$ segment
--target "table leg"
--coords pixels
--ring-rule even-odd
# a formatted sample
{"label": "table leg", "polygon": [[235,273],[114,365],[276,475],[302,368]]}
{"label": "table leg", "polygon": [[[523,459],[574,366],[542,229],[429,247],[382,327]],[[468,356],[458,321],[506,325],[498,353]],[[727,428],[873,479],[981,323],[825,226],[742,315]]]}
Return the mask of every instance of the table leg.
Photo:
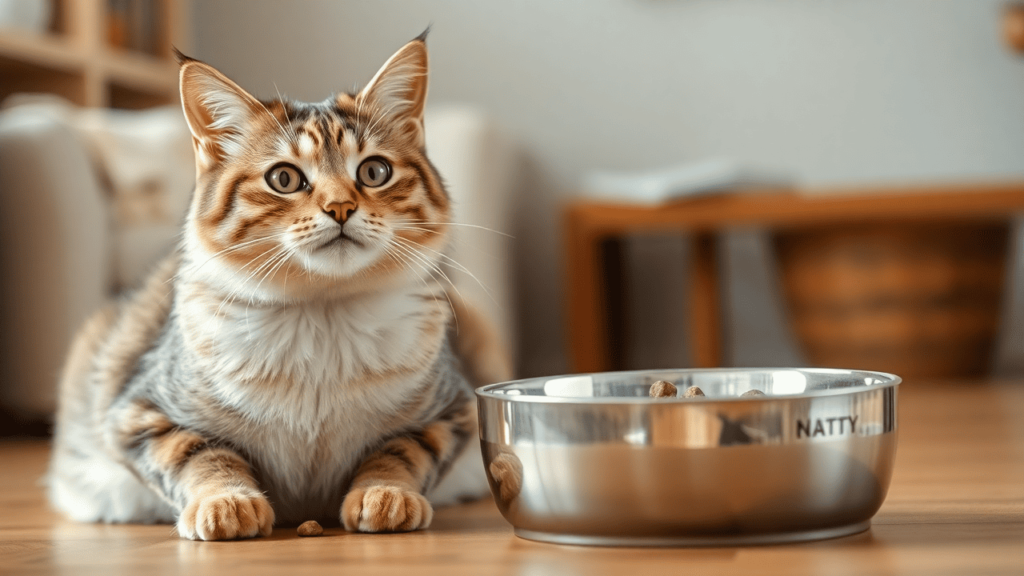
{"label": "table leg", "polygon": [[625,240],[618,237],[604,238],[600,243],[601,288],[600,300],[603,316],[606,352],[606,366],[603,370],[622,370],[627,368],[628,324]]}
{"label": "table leg", "polygon": [[720,298],[717,263],[716,235],[710,232],[699,232],[694,235],[694,245],[690,299],[690,335],[693,365],[700,368],[712,368],[721,366],[721,325]]}
{"label": "table leg", "polygon": [[602,237],[591,230],[570,210],[564,219],[566,248],[565,256],[566,282],[565,291],[567,315],[566,319],[571,369],[576,372],[597,372],[611,369],[612,363],[604,284],[605,276],[602,258]]}

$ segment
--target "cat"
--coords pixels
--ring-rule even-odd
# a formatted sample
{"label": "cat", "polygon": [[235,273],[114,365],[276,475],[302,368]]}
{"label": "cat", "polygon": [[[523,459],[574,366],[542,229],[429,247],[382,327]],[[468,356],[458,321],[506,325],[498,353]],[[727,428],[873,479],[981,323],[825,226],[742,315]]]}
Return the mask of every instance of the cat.
{"label": "cat", "polygon": [[273,525],[333,518],[350,531],[389,532],[425,529],[432,520],[433,504],[483,497],[488,490],[477,441],[474,385],[509,379],[507,359],[483,317],[446,291],[440,266],[451,234],[451,201],[425,150],[423,113],[427,91],[428,59],[424,33],[395,52],[363,90],[308,104],[281,99],[259,101],[213,67],[179,53],[181,103],[193,140],[197,170],[196,186],[178,249],[159,264],[141,289],[94,314],[75,337],[63,374],[48,485],[51,504],[75,520],[98,522],[173,522],[181,538],[216,540],[270,535]]}

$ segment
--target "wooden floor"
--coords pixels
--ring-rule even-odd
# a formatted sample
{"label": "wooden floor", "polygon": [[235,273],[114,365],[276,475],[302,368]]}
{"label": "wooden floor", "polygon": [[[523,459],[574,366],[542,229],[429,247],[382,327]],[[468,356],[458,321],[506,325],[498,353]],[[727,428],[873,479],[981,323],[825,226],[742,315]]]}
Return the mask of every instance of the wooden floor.
{"label": "wooden floor", "polygon": [[489,501],[438,511],[430,531],[397,535],[358,535],[333,528],[318,538],[297,538],[294,529],[279,529],[269,538],[245,541],[204,543],[177,539],[169,526],[125,526],[85,525],[67,521],[47,508],[39,482],[48,458],[45,442],[0,442],[0,574],[148,574],[171,573],[216,575],[271,573],[293,576],[326,573],[419,575],[488,574],[572,575],[619,574],[642,576],[661,574],[876,574],[965,575],[1024,574],[1024,382],[980,385],[904,384],[901,394],[899,453],[893,485],[869,532],[841,539],[796,545],[711,549],[603,549],[549,545],[517,539]]}

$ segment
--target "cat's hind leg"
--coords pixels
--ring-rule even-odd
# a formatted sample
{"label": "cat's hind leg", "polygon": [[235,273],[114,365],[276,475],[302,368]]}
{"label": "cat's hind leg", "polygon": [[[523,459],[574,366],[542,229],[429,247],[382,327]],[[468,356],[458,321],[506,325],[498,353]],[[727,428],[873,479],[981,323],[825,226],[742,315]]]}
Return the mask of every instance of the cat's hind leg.
{"label": "cat's hind leg", "polygon": [[72,519],[83,522],[134,523],[169,523],[175,520],[175,510],[149,487],[144,484],[123,465],[98,452],[92,453],[83,447],[55,446],[51,469],[46,481],[51,504]]}
{"label": "cat's hind leg", "polygon": [[50,465],[46,480],[50,502],[58,510],[76,520],[86,522],[130,522],[149,523],[174,521],[173,509],[123,465],[111,459],[104,449],[102,440],[95,424],[106,407],[98,397],[101,387],[94,379],[94,360],[119,316],[119,307],[108,305],[91,316],[76,335],[61,377],[60,399]]}

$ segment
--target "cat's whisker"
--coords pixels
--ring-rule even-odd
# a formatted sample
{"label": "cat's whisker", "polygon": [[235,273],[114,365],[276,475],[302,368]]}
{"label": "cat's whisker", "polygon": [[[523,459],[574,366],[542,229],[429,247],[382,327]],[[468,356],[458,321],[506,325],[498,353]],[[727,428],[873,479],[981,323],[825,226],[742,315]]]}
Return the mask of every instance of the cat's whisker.
{"label": "cat's whisker", "polygon": [[464,266],[453,258],[443,253],[409,239],[396,236],[396,240],[417,246],[421,249],[426,250],[436,255],[441,258],[455,269],[471,277],[485,292],[494,304],[500,306],[492,292],[480,279]]}
{"label": "cat's whisker", "polygon": [[293,254],[293,250],[289,248],[285,248],[284,250],[276,254],[260,267],[265,270],[260,280],[250,294],[249,304],[252,304],[255,297],[258,292],[261,285],[278,266],[279,264],[287,261],[289,257]]}
{"label": "cat's whisker", "polygon": [[209,328],[210,324],[219,318],[225,306],[232,304],[236,300],[239,295],[237,291],[230,291],[227,297],[223,298],[219,306],[217,311],[214,315],[207,319],[206,326],[204,327]]}
{"label": "cat's whisker", "polygon": [[[395,261],[402,265],[415,265],[426,272],[433,281],[437,281],[431,272],[422,264],[416,263],[408,259],[397,253],[389,247],[385,247],[385,253],[392,258],[397,258]],[[454,305],[447,291],[442,288],[441,291],[447,301],[452,314],[456,327],[456,334],[459,334],[459,324]],[[429,293],[430,289],[423,277],[417,277]],[[440,302],[435,294],[432,294],[436,306],[440,309]]]}
{"label": "cat's whisker", "polygon": [[258,238],[234,245],[219,251],[208,258],[201,264],[197,265],[191,263],[183,267],[180,271],[165,282],[166,283],[182,278],[185,273],[195,273],[218,256],[245,248],[254,244],[279,238],[285,236],[287,232],[270,235]]}
{"label": "cat's whisker", "polygon": [[251,337],[251,330],[249,326],[249,308],[254,303],[254,299],[258,293],[261,285],[270,275],[276,271],[280,264],[286,262],[293,252],[292,249],[286,249],[272,256],[261,268],[267,267],[270,262],[271,264],[255,287],[250,292],[250,296],[245,309],[246,328],[249,340]]}
{"label": "cat's whisker", "polygon": [[[269,278],[276,276],[277,272],[282,269],[283,266],[288,263],[291,256],[294,255],[294,250],[289,250],[282,258],[278,259],[278,263],[268,271],[258,285],[257,284],[256,290],[258,290],[263,281]],[[285,270],[285,279],[287,279],[287,270]]]}
{"label": "cat's whisker", "polygon": [[[246,284],[258,274],[260,270],[270,262],[272,262],[276,257],[285,247],[278,246],[267,250],[248,262],[246,266],[265,255],[270,254],[265,262],[259,266],[256,270],[250,272],[240,283],[243,289]],[[224,298],[216,314],[218,318],[221,312],[225,306],[235,301],[241,294],[237,288],[229,291],[230,298]],[[250,298],[254,295],[250,292]],[[247,306],[246,312],[249,310]]]}
{"label": "cat's whisker", "polygon": [[251,280],[267,262],[266,261],[258,266],[255,270],[248,270],[248,267],[261,258],[268,255],[268,261],[272,259],[279,252],[285,248],[282,246],[274,246],[259,254],[240,267],[240,269],[249,271],[247,277],[240,281],[243,286]]}
{"label": "cat's whisker", "polygon": [[513,235],[497,230],[478,225],[465,223],[422,220],[401,220],[396,222],[398,224],[431,224],[457,226],[477,229],[497,234],[512,239],[516,239]]}
{"label": "cat's whisker", "polygon": [[[483,255],[491,259],[498,259],[499,257],[483,249],[471,242],[463,236],[457,235],[453,235],[448,239],[452,245],[457,245],[460,249],[464,248]],[[400,226],[395,226],[391,228],[396,232],[405,231],[416,231],[439,235],[443,234],[443,232],[416,227]]]}
{"label": "cat's whisker", "polygon": [[279,255],[289,249],[285,246],[277,246],[262,253],[262,254],[251,260],[242,269],[247,269],[249,265],[259,258],[269,253],[271,256],[254,270],[251,270],[247,276],[242,282],[242,284],[246,284],[254,278],[267,266],[269,266],[275,259]]}
{"label": "cat's whisker", "polygon": [[[276,277],[278,271],[282,269],[283,266],[289,262],[290,258],[295,252],[290,251],[281,258],[279,258],[277,262],[264,276],[262,280],[258,283],[256,288],[257,290],[262,282],[270,278]],[[285,282],[287,279],[287,270],[284,270],[285,278]]]}
{"label": "cat's whisker", "polygon": [[278,99],[282,104],[282,109],[285,115],[286,121],[288,126],[291,133],[291,138],[294,139],[297,137],[294,126],[291,121],[287,111],[287,105],[284,98],[282,96],[279,89],[276,84],[276,82],[274,82],[275,91],[278,97]]}
{"label": "cat's whisker", "polygon": [[[217,312],[211,318],[207,320],[207,325],[216,318],[220,317],[221,313],[226,306],[232,303],[241,295],[237,289],[229,291],[228,297],[223,298]],[[258,259],[268,254],[272,255],[268,257],[268,261],[273,259],[274,257],[283,247],[277,246],[264,251],[246,263],[245,268]],[[257,270],[250,273],[247,278],[242,281],[243,285],[253,278],[256,273],[258,273],[259,267]]]}
{"label": "cat's whisker", "polygon": [[450,280],[436,264],[422,254],[412,248],[412,247],[397,243],[392,243],[391,248],[400,250],[402,253],[420,263],[433,276],[435,273],[441,276],[451,284]]}
{"label": "cat's whisker", "polygon": [[288,136],[287,132],[284,127],[280,122],[275,115],[272,114],[266,106],[261,101],[257,100],[257,101],[265,112],[271,117],[281,130],[283,136]]}
{"label": "cat's whisker", "polygon": [[418,260],[445,279],[462,301],[464,303],[468,302],[454,283],[443,270],[434,263],[413,248],[399,244],[392,244],[393,247],[401,249],[411,256]]}
{"label": "cat's whisker", "polygon": [[[288,250],[281,256],[277,257],[277,263],[266,272],[263,277],[254,289],[246,306],[245,312],[247,329],[248,331],[248,313],[250,305],[253,303],[252,299],[258,291],[260,287],[265,280],[273,275],[289,260],[290,256],[294,254],[294,250]],[[285,271],[285,278],[287,281],[287,271]]]}
{"label": "cat's whisker", "polygon": [[443,234],[443,232],[419,227],[394,226],[393,229],[398,230],[417,231],[426,233],[437,234]]}

